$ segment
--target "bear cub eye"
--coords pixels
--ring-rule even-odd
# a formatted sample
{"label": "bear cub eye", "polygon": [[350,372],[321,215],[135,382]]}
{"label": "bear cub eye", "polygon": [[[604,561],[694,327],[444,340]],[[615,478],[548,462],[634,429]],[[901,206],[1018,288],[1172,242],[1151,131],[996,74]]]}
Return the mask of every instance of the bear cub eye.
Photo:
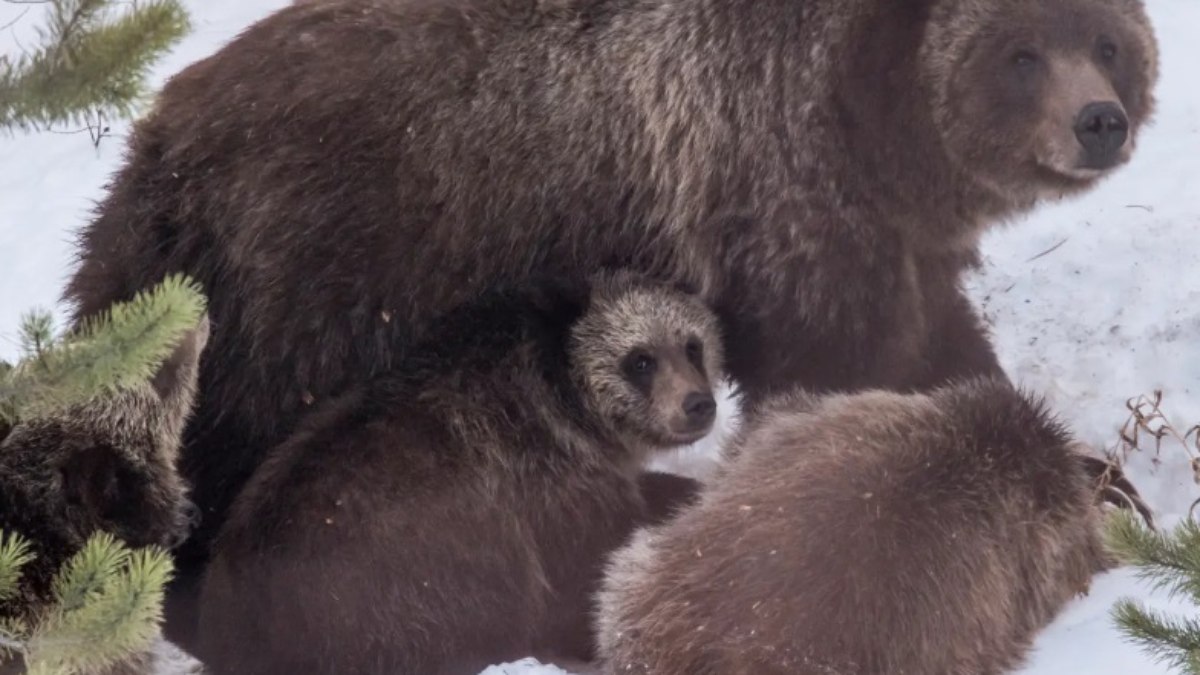
{"label": "bear cub eye", "polygon": [[622,369],[626,377],[636,382],[644,382],[654,374],[657,366],[657,361],[645,350],[638,349],[629,353],[624,359],[622,365]]}

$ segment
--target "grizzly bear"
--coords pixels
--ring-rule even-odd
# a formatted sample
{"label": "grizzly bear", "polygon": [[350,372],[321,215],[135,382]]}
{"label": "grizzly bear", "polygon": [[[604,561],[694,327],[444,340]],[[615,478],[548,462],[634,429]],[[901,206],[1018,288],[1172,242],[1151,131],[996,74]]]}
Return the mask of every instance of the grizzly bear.
{"label": "grizzly bear", "polygon": [[1098,483],[1091,461],[1041,403],[1001,380],[984,378],[946,386],[925,394],[868,391],[852,395],[785,395],[759,409],[730,450],[732,458],[692,507],[667,524],[638,532],[629,545],[613,555],[598,602],[598,636],[605,675],[762,675],[999,674],[1018,666],[1035,635],[1069,599],[1086,590],[1093,574],[1114,564],[1101,543],[1102,504],[1117,484]]}
{"label": "grizzly bear", "polygon": [[292,438],[271,452],[234,504],[217,540],[200,599],[197,654],[213,672],[239,675],[349,673],[460,675],[530,654],[588,662],[594,652],[590,610],[606,555],[620,546],[635,527],[670,515],[650,513],[640,494],[639,473],[649,451],[694,442],[711,430],[717,407],[711,391],[724,361],[716,317],[697,298],[629,274],[601,274],[585,293],[555,282],[490,292],[442,317],[394,369],[315,409]]}
{"label": "grizzly bear", "polygon": [[728,340],[729,371],[749,403],[799,383],[819,392],[863,388],[924,389],[961,376],[1004,375],[959,279],[976,258],[979,233],[1048,199],[1082,192],[1126,162],[1153,107],[1158,51],[1139,0],[552,0],[327,0],[292,5],[255,24],[216,53],[174,76],[130,136],[126,162],[80,239],[80,263],[65,293],[83,319],[179,270],[198,280],[212,301],[214,358],[204,361],[198,414],[188,428],[183,467],[205,516],[200,529],[180,554],[181,582],[202,565],[224,512],[268,449],[285,439],[308,406],[398,362],[435,317],[495,285],[546,273],[577,279],[606,266],[625,266],[675,282],[694,284],[720,317]]}
{"label": "grizzly bear", "polygon": [[[0,617],[29,619],[38,615],[53,598],[53,578],[67,560],[80,551],[91,536],[105,531],[133,548],[152,546],[172,548],[185,539],[198,516],[176,467],[184,424],[193,407],[199,362],[210,332],[209,319],[203,316],[198,326],[188,331],[148,383],[113,392],[60,412],[21,420],[12,426],[0,421],[0,531],[19,534],[27,540],[34,558],[23,567],[17,596],[0,600]],[[95,675],[160,675],[199,672],[199,664],[167,641],[157,639],[149,649]],[[10,654],[0,652],[0,672],[26,672],[18,656],[5,663]]]}

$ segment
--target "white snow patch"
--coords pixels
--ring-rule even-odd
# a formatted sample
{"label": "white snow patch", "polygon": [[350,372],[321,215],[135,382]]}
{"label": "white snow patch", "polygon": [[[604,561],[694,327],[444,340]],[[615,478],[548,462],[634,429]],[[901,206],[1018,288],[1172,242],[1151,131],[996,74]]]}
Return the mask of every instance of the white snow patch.
{"label": "white snow patch", "polygon": [[490,666],[480,673],[480,675],[569,675],[567,671],[551,664],[543,664],[534,658],[526,658],[519,661],[506,664]]}

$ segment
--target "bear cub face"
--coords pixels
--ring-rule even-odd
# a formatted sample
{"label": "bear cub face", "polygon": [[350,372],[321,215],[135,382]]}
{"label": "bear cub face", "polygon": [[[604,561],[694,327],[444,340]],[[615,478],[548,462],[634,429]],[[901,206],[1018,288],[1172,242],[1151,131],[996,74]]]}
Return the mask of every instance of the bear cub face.
{"label": "bear cub face", "polygon": [[1151,92],[1157,76],[1157,52],[1152,30],[1140,2],[1133,0],[1066,0],[1048,3],[1025,0],[1007,3],[984,0],[942,3],[941,16],[932,20],[922,56],[934,90],[935,116],[949,152],[981,182],[997,192],[1025,199],[1078,193],[1130,159],[1137,132],[1151,115],[1154,103]]}
{"label": "bear cub face", "polygon": [[209,338],[208,320],[205,316],[197,327],[187,334],[149,383],[100,398],[50,417],[23,420],[10,428],[0,427],[0,531],[19,533],[29,540],[36,557],[25,569],[22,577],[24,597],[13,600],[35,604],[49,592],[49,581],[61,565],[80,548],[91,535],[104,530],[134,548],[153,545],[173,547],[187,537],[198,518],[176,466],[182,430],[194,403],[199,356]]}
{"label": "bear cub face", "polygon": [[723,373],[723,349],[715,315],[695,296],[651,282],[630,272],[622,271],[594,276],[589,308],[570,331],[570,350],[573,376],[590,406],[633,446],[674,447],[698,441],[711,431],[717,414],[713,380]]}

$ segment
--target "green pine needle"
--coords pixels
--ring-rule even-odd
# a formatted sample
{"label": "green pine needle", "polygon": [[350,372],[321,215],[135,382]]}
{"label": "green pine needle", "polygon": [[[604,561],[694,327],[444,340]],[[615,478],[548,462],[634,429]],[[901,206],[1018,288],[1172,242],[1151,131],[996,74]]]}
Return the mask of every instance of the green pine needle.
{"label": "green pine needle", "polygon": [[29,629],[24,621],[19,618],[11,617],[9,618],[0,618],[0,665],[19,657],[24,651],[24,641]]}
{"label": "green pine needle", "polygon": [[97,111],[128,118],[144,100],[149,67],[190,29],[189,17],[179,0],[152,0],[139,4],[118,18],[107,21],[110,7],[119,4],[108,0],[52,0],[48,29],[39,31],[43,46],[14,64],[0,59],[0,127],[12,130],[27,130],[39,125],[82,121]]}
{"label": "green pine needle", "polygon": [[108,581],[114,577],[128,560],[130,552],[109,533],[99,533],[88,540],[84,547],[67,563],[54,580],[54,594],[61,612],[72,612],[84,606],[96,595],[102,593]]}
{"label": "green pine needle", "polygon": [[30,543],[17,533],[6,533],[0,530],[0,602],[13,598],[17,593],[23,567],[36,557],[30,550]]}
{"label": "green pine needle", "polygon": [[[18,617],[0,618],[0,663],[16,658],[24,660],[28,674],[61,675],[102,671],[147,648],[160,631],[165,590],[173,572],[173,564],[167,552],[154,547],[132,551],[110,534],[98,532],[60,569],[54,581],[55,602],[49,607],[37,612],[32,627]],[[0,569],[15,569],[32,559],[27,543],[17,535],[0,536]]]}
{"label": "green pine needle", "polygon": [[85,402],[97,396],[126,388],[149,379],[172,352],[186,331],[195,327],[205,308],[204,297],[194,283],[182,276],[171,276],[149,292],[140,293],[130,302],[115,305],[101,317],[87,322],[78,333],[51,344],[46,338],[45,314],[33,313],[26,318],[22,342],[26,350],[25,358],[5,375],[0,375],[0,419],[13,423],[24,417],[44,415]]}
{"label": "green pine needle", "polygon": [[1145,527],[1127,512],[1118,512],[1111,515],[1106,531],[1106,545],[1117,559],[1134,567],[1139,578],[1150,583],[1157,589],[1165,589],[1170,595],[1200,598],[1200,527],[1194,521],[1186,520],[1169,533],[1154,532]]}
{"label": "green pine needle", "polygon": [[[1106,546],[1117,559],[1134,567],[1139,578],[1150,583],[1157,589],[1166,589],[1170,595],[1187,597],[1194,601],[1200,601],[1200,527],[1192,520],[1186,520],[1169,533],[1154,532],[1146,528],[1127,511],[1110,514],[1106,530]],[[1173,619],[1147,609],[1129,599],[1121,599],[1113,608],[1112,615],[1115,622],[1128,639],[1139,645],[1155,659],[1189,675],[1200,675],[1200,618],[1185,618]]]}
{"label": "green pine needle", "polygon": [[1118,625],[1132,641],[1138,644],[1158,661],[1190,675],[1200,675],[1200,619],[1171,619],[1162,614],[1149,610],[1130,600],[1121,600],[1114,606],[1113,615]]}
{"label": "green pine needle", "polygon": [[21,321],[20,344],[22,354],[27,357],[36,356],[49,347],[53,340],[53,321],[51,313],[43,310],[35,310],[25,314]]}
{"label": "green pine needle", "polygon": [[70,597],[65,595],[27,643],[26,659],[32,673],[35,667],[46,672],[76,672],[82,669],[93,670],[116,663],[148,647],[160,628],[165,587],[173,571],[171,559],[164,551],[154,548],[131,552],[108,535],[97,535],[67,566],[56,587],[69,591]]}

